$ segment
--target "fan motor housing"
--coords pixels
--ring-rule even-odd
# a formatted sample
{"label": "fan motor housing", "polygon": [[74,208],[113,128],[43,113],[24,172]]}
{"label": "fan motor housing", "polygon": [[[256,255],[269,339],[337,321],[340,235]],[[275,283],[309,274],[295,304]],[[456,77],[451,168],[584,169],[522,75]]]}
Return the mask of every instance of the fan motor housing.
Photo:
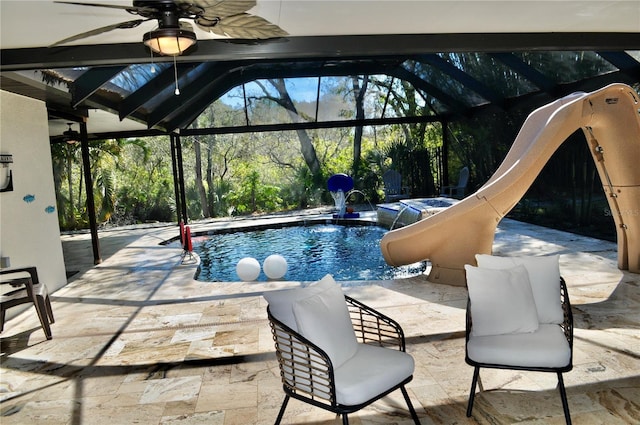
{"label": "fan motor housing", "polygon": [[133,6],[136,7],[150,7],[148,8],[168,6],[175,7],[176,3],[172,0],[134,0],[133,2]]}

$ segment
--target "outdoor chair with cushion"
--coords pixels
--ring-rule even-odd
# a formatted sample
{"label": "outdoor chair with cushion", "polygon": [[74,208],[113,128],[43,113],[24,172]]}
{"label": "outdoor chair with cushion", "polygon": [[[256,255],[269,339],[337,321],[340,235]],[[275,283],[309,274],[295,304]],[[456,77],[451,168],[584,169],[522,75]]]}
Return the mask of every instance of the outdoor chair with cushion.
{"label": "outdoor chair with cushion", "polygon": [[0,333],[4,330],[5,317],[7,309],[23,304],[33,304],[46,337],[48,340],[52,339],[52,335],[50,327],[50,323],[54,323],[54,318],[48,292],[46,286],[39,281],[36,267],[21,268],[0,270],[0,275],[7,276],[0,280],[3,290],[0,296]]}
{"label": "outdoor chair with cushion", "polygon": [[466,265],[468,293],[466,328],[466,362],[475,368],[473,377],[466,416],[471,417],[476,386],[480,368],[493,368],[556,373],[566,424],[572,424],[562,374],[572,369],[573,340],[573,319],[566,284],[560,275],[557,255],[536,257],[501,257],[486,255],[476,255],[478,267]]}
{"label": "outdoor chair with cushion", "polygon": [[397,389],[401,390],[415,425],[420,423],[405,387],[412,379],[414,368],[414,360],[405,350],[404,334],[399,324],[388,317],[344,294],[331,276],[327,275],[317,283],[304,288],[298,288],[290,290],[265,292],[264,296],[269,304],[267,310],[276,350],[285,397],[275,423],[279,425],[291,397],[341,415],[343,424],[348,424],[348,414],[359,410]]}

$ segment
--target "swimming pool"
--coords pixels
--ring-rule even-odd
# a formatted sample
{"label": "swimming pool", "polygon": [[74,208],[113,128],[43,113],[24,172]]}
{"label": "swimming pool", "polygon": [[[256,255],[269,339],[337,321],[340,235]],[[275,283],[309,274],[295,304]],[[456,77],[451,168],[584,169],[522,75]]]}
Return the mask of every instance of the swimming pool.
{"label": "swimming pool", "polygon": [[[380,240],[387,230],[377,226],[355,225],[313,224],[269,229],[226,233],[194,238],[193,243],[194,250],[201,258],[200,269],[196,279],[202,281],[239,281],[236,271],[236,265],[241,258],[250,257],[257,259],[261,265],[270,254],[279,254],[286,259],[289,268],[282,280],[301,281],[315,281],[330,273],[338,280],[383,280],[413,276],[424,272],[426,264],[422,263],[395,268],[386,264],[379,247]],[[262,270],[257,281],[268,281]]]}

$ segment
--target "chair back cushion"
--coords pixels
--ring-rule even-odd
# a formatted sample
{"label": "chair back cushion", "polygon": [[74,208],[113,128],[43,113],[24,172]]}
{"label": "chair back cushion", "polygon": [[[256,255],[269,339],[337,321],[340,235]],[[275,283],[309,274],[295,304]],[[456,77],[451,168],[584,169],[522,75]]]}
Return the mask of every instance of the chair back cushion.
{"label": "chair back cushion", "polygon": [[297,332],[298,330],[293,311],[293,305],[296,300],[309,297],[323,291],[329,287],[337,285],[331,275],[327,275],[319,281],[313,283],[307,287],[284,290],[263,292],[263,297],[267,300],[271,314],[277,319],[287,326]]}
{"label": "chair back cushion", "polygon": [[342,289],[335,281],[332,276],[328,274],[319,281],[312,284],[307,287],[280,291],[265,292],[263,296],[269,302],[269,310],[274,317],[324,350],[330,358],[334,367],[338,367],[354,355],[357,349],[357,341]]}
{"label": "chair back cushion", "polygon": [[538,327],[538,317],[527,270],[521,265],[506,270],[486,269],[465,265],[472,321],[471,336],[479,336],[534,332]]}
{"label": "chair back cushion", "polygon": [[529,278],[537,310],[539,323],[548,324],[559,324],[563,323],[564,317],[561,301],[560,290],[560,282],[559,259],[559,255],[541,256],[522,256],[506,257],[494,256],[483,254],[477,254],[476,258],[478,266],[483,268],[500,269],[508,269],[518,265],[523,265],[529,274]]}
{"label": "chair back cushion", "polygon": [[356,353],[358,344],[342,289],[338,284],[326,285],[325,290],[297,300],[293,303],[293,310],[298,331],[302,335],[318,346],[326,352],[335,368],[339,367]]}

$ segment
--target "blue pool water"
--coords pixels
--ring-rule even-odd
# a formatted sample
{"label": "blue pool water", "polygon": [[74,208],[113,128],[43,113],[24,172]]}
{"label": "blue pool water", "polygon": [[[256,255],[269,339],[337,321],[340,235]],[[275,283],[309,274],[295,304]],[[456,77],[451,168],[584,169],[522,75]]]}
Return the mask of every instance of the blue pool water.
{"label": "blue pool water", "polygon": [[[426,265],[423,263],[395,268],[387,265],[383,258],[379,245],[380,240],[387,230],[377,226],[347,226],[328,224],[298,226],[261,230],[227,233],[194,238],[194,251],[201,257],[201,265],[197,279],[201,281],[239,281],[236,271],[236,265],[243,257],[254,257],[262,265],[266,257],[272,254],[282,255],[287,260],[288,270],[282,280],[301,281],[314,281],[320,279],[329,272],[337,280],[383,280],[417,275],[425,270]],[[268,280],[262,269],[258,281]]]}

